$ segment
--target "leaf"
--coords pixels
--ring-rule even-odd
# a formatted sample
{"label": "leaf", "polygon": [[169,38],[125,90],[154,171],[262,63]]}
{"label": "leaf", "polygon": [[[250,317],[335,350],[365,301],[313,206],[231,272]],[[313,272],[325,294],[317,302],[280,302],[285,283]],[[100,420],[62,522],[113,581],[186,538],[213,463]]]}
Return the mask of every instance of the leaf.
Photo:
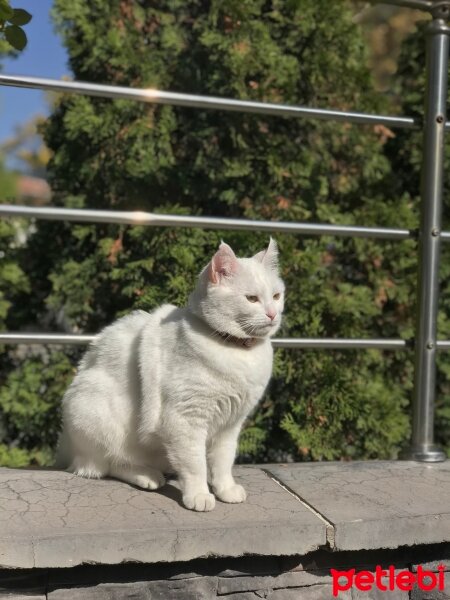
{"label": "leaf", "polygon": [[19,26],[25,25],[31,21],[32,15],[27,11],[23,9],[13,9],[13,16],[7,18],[8,22],[14,25]]}
{"label": "leaf", "polygon": [[25,33],[21,27],[14,25],[5,27],[5,35],[6,39],[14,49],[18,50],[23,50],[27,44],[27,37]]}
{"label": "leaf", "polygon": [[7,0],[0,0],[0,19],[3,20],[8,20],[13,16],[14,12],[13,10],[6,1]]}

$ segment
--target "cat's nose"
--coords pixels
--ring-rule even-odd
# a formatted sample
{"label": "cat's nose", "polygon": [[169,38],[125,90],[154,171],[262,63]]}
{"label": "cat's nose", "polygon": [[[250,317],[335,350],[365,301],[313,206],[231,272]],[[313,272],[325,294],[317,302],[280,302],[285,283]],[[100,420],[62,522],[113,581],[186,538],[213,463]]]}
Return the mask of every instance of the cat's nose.
{"label": "cat's nose", "polygon": [[266,311],[266,316],[268,316],[271,320],[272,322],[275,319],[276,315],[277,314],[275,310],[271,309],[270,309]]}

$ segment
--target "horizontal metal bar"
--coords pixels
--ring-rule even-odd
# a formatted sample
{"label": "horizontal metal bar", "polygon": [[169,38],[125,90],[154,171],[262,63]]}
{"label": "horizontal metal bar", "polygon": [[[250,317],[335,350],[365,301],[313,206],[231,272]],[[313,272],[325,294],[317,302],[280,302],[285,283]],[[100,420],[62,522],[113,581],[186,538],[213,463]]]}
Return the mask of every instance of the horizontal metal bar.
{"label": "horizontal metal bar", "polygon": [[[450,5],[449,0],[368,0],[373,3],[377,3],[386,4],[399,7],[405,7],[430,13],[434,19],[441,19],[444,21],[448,21],[450,17],[449,11]],[[444,23],[437,25],[443,33],[447,28],[447,35],[450,31]]]}
{"label": "horizontal metal bar", "polygon": [[[341,338],[276,338],[272,340],[273,348],[298,349],[368,349],[391,350],[399,350],[406,349],[408,344],[405,340],[397,339],[367,339],[361,338],[357,339]],[[23,344],[30,345],[86,345],[93,341],[97,336],[95,335],[79,334],[35,333],[24,333],[6,332],[0,334],[0,344],[15,345]],[[437,341],[437,350],[450,350],[450,340]]]}
{"label": "horizontal metal bar", "polygon": [[153,89],[139,89],[75,81],[65,81],[43,78],[6,75],[0,75],[0,85],[38,89],[49,91],[72,93],[114,99],[127,99],[141,102],[199,108],[253,113],[284,117],[299,117],[348,122],[363,124],[379,124],[391,127],[401,127],[411,129],[419,126],[412,117],[407,117],[371,114],[313,108],[281,104],[276,104],[216,97],[162,91]]}
{"label": "horizontal metal bar", "polygon": [[436,344],[437,350],[450,350],[450,340],[440,340],[442,341],[437,341]]}
{"label": "horizontal metal bar", "polygon": [[431,0],[368,0],[373,4],[387,4],[400,7],[405,7],[425,11],[430,11],[436,3]]}
{"label": "horizontal metal bar", "polygon": [[137,211],[123,211],[76,209],[52,207],[31,207],[15,205],[0,205],[0,216],[7,217],[21,217],[53,220],[96,223],[125,224],[161,227],[191,227],[203,229],[230,230],[248,230],[313,235],[326,235],[403,240],[411,237],[411,232],[406,229],[315,224],[295,222],[263,221],[194,216],[172,215],[162,215],[153,213]]}
{"label": "horizontal metal bar", "polygon": [[54,344],[71,345],[86,345],[95,339],[96,335],[84,335],[48,333],[21,333],[7,332],[5,333],[0,333],[0,344],[16,345],[20,344],[33,345],[50,345]]}
{"label": "horizontal metal bar", "polygon": [[390,350],[405,349],[407,345],[405,340],[397,339],[359,339],[315,338],[279,338],[273,340],[273,346],[277,348],[296,349],[294,348],[313,349],[371,349]]}
{"label": "horizontal metal bar", "polygon": [[[413,236],[413,232],[407,229],[317,224],[297,222],[262,221],[239,219],[230,219],[218,217],[209,217],[174,215],[164,215],[140,211],[120,211],[85,209],[75,209],[55,207],[32,207],[20,205],[0,204],[0,217],[17,217],[34,218],[42,220],[58,220],[62,221],[119,224],[168,227],[191,227],[203,229],[244,230],[251,230],[286,233],[295,233],[308,235],[328,235],[401,240],[407,239]],[[443,241],[450,241],[450,231],[445,231],[440,233]]]}
{"label": "horizontal metal bar", "polygon": [[[389,350],[404,349],[406,346],[406,341],[398,339],[345,339],[325,338],[321,339],[311,338],[275,338],[272,341],[274,348],[299,349],[297,348],[310,349],[367,349],[371,348],[376,349]],[[70,344],[79,345],[87,344],[94,340],[96,336],[91,335],[54,334],[42,333],[0,333],[0,344]]]}

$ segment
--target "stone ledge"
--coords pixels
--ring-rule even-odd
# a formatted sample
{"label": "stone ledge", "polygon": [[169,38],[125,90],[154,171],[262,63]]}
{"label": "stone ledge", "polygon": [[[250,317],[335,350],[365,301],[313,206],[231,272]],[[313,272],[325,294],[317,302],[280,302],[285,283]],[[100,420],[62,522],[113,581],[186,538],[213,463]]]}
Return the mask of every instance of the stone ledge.
{"label": "stone ledge", "polygon": [[202,557],[236,557],[245,555],[274,556],[302,555],[320,548],[336,550],[361,550],[450,542],[450,461],[434,465],[425,465],[409,462],[372,461],[349,463],[315,463],[236,467],[236,477],[248,490],[248,502],[238,505],[218,503],[211,513],[197,513],[183,509],[176,482],[171,482],[158,492],[143,491],[115,480],[86,480],[56,470],[0,469],[0,566],[10,568],[51,568],[72,567],[86,563],[113,564],[136,562],[152,563],[186,561]]}
{"label": "stone ledge", "polygon": [[115,564],[134,561],[150,563],[169,561],[184,561],[207,556],[278,555],[303,554],[326,544],[326,525],[307,508],[258,468],[236,468],[236,477],[248,490],[248,500],[245,504],[233,505],[218,502],[214,511],[207,513],[190,512],[181,506],[181,496],[175,482],[156,492],[143,491],[122,482],[111,480],[86,480],[61,471],[0,469],[0,566],[12,568],[49,567],[69,567],[84,563]]}
{"label": "stone ledge", "polygon": [[332,547],[337,550],[353,550],[387,548],[394,548],[405,545],[430,544],[450,541],[450,460],[441,463],[426,464],[409,461],[382,461],[311,463],[287,465],[270,465],[266,468],[274,477],[327,520],[332,528]]}

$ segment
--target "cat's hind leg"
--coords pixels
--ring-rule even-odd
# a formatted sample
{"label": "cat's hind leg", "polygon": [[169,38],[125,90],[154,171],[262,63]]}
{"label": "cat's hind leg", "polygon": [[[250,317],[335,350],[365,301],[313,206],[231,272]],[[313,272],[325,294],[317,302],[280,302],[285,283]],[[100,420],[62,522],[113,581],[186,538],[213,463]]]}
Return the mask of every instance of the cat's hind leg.
{"label": "cat's hind leg", "polygon": [[108,469],[108,465],[106,461],[100,459],[94,459],[91,457],[80,455],[76,455],[73,459],[70,466],[65,470],[81,477],[96,479],[102,478],[106,476]]}
{"label": "cat's hind leg", "polygon": [[109,375],[106,371],[99,368],[87,368],[78,375],[66,393],[63,402],[63,411],[64,429],[60,439],[57,463],[75,474],[90,478],[101,478],[109,476],[146,489],[157,489],[166,483],[164,477],[159,469],[146,464],[146,449],[136,442],[135,437],[137,419],[136,394]]}
{"label": "cat's hind leg", "polygon": [[98,479],[106,476],[109,468],[109,462],[105,455],[104,451],[96,446],[92,441],[81,434],[78,434],[76,443],[69,437],[66,431],[63,431],[59,441],[56,466],[81,477]]}
{"label": "cat's hind leg", "polygon": [[79,476],[87,478],[98,478],[111,477],[147,490],[154,490],[162,487],[165,483],[164,475],[158,469],[148,466],[137,466],[133,465],[117,464],[114,460],[108,459],[97,452],[93,451],[89,453],[77,452],[73,457],[70,465],[67,470]]}
{"label": "cat's hind leg", "polygon": [[145,467],[128,465],[111,465],[107,474],[112,477],[144,489],[155,490],[165,485],[165,478],[160,470],[146,466]]}

